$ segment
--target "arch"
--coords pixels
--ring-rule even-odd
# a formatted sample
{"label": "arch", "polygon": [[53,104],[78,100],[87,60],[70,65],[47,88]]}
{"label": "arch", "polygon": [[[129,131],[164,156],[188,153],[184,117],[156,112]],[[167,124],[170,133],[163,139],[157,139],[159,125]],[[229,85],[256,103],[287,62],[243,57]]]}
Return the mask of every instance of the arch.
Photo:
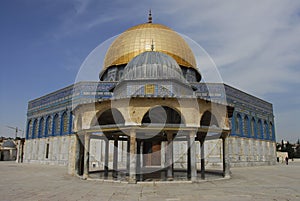
{"label": "arch", "polygon": [[269,139],[269,133],[267,121],[265,119],[263,128],[264,132],[264,137],[263,135],[264,139]]}
{"label": "arch", "polygon": [[32,120],[29,120],[27,124],[27,130],[26,135],[26,139],[30,139],[32,136]]}
{"label": "arch", "polygon": [[45,137],[46,137],[50,136],[48,135],[51,134],[51,118],[49,115],[46,119],[45,128]]}
{"label": "arch", "polygon": [[37,123],[38,121],[36,118],[33,123],[32,130],[32,139],[36,138],[37,137],[38,129]]}
{"label": "arch", "polygon": [[258,121],[257,136],[259,139],[263,139],[263,134],[262,136],[263,131],[262,122],[260,118]]}
{"label": "arch", "polygon": [[244,132],[243,131],[244,135],[245,136],[249,136],[249,119],[247,115],[245,115],[244,120],[244,126],[243,124]]}
{"label": "arch", "polygon": [[200,122],[200,126],[215,126],[219,127],[218,121],[217,120],[214,114],[213,114],[209,111],[205,111],[201,118]]}
{"label": "arch", "polygon": [[55,114],[53,118],[53,127],[52,134],[55,135],[59,134],[59,118],[58,114]]}
{"label": "arch", "polygon": [[71,134],[73,130],[72,127],[73,129],[72,125],[73,127],[73,122],[74,116],[72,112],[72,110],[69,114],[69,126],[68,124],[69,129],[69,133]]}
{"label": "arch", "polygon": [[242,126],[242,118],[240,114],[238,113],[237,112],[236,119],[235,130],[237,134],[242,134],[241,130]]}
{"label": "arch", "polygon": [[104,125],[124,124],[125,124],[125,120],[123,116],[119,110],[114,108],[111,108],[99,113],[95,116],[97,117],[93,119],[91,123],[91,126]]}
{"label": "arch", "polygon": [[45,130],[45,125],[44,118],[42,117],[39,122],[38,139],[39,138],[43,137]]}
{"label": "arch", "polygon": [[178,111],[170,107],[166,106],[156,106],[151,108],[144,114],[144,115],[142,119],[142,124],[184,124],[184,121],[182,117]]}
{"label": "arch", "polygon": [[253,116],[250,123],[251,125],[251,137],[254,138],[256,134],[254,133],[256,133],[255,130],[255,123],[256,125],[255,120]]}
{"label": "arch", "polygon": [[68,132],[68,117],[66,112],[64,112],[61,117],[61,134],[64,134]]}
{"label": "arch", "polygon": [[271,121],[269,124],[270,135],[270,139],[275,140],[275,136],[273,123]]}

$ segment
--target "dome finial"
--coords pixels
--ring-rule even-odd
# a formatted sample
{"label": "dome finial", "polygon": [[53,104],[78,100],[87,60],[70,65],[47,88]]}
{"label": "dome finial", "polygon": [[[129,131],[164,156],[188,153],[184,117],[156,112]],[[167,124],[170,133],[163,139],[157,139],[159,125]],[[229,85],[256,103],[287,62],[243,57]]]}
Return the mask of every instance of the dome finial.
{"label": "dome finial", "polygon": [[152,18],[151,9],[149,10],[148,23],[152,23]]}
{"label": "dome finial", "polygon": [[151,51],[154,51],[154,47],[153,38],[152,40],[151,47]]}

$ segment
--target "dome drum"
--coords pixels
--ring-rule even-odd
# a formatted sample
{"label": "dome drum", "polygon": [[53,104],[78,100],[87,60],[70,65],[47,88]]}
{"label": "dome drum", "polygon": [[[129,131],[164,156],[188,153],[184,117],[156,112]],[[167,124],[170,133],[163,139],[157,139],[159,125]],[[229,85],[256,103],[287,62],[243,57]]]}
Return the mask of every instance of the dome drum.
{"label": "dome drum", "polygon": [[137,56],[130,61],[126,66],[123,71],[123,75],[121,78],[114,91],[114,97],[121,98],[126,98],[134,96],[142,96],[142,97],[150,95],[156,97],[176,97],[180,96],[193,95],[193,91],[189,84],[184,77],[181,69],[177,63],[172,57],[160,52],[148,51]]}
{"label": "dome drum", "polygon": [[116,66],[112,66],[104,71],[101,72],[99,76],[101,82],[102,81],[119,81],[121,78],[123,74],[123,71],[126,65],[120,65]]}
{"label": "dome drum", "polygon": [[[116,66],[112,66],[104,71],[101,72],[99,76],[101,82],[102,81],[119,81],[121,78],[123,74],[124,69],[126,65],[120,65]],[[183,66],[180,66],[183,76],[187,81],[191,83],[194,82],[198,82],[201,80],[201,76],[199,72],[196,70],[191,68],[187,68]]]}
{"label": "dome drum", "polygon": [[129,80],[123,81],[121,85],[117,85],[114,89],[113,93],[113,97],[119,99],[125,98],[140,97],[177,97],[175,98],[182,97],[190,97],[194,95],[193,91],[191,87],[187,85],[185,85],[178,81],[178,80],[169,79],[167,80],[145,80],[135,81]]}

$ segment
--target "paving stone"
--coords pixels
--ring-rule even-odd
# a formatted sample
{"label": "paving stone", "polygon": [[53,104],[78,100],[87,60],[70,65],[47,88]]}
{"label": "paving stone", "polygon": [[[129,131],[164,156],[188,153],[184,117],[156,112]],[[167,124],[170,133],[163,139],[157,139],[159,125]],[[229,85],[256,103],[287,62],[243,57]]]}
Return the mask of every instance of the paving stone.
{"label": "paving stone", "polygon": [[232,168],[232,178],[228,180],[209,181],[198,183],[178,183],[174,184],[170,183],[166,184],[151,183],[145,184],[129,184],[117,183],[89,180],[82,180],[67,174],[67,168],[63,166],[55,166],[32,164],[18,164],[11,162],[0,162],[0,200],[6,201],[13,200],[85,200],[116,201],[159,201],[216,200],[228,201],[253,200],[300,200],[300,160],[294,160],[289,165],[279,164],[272,166],[267,166]]}

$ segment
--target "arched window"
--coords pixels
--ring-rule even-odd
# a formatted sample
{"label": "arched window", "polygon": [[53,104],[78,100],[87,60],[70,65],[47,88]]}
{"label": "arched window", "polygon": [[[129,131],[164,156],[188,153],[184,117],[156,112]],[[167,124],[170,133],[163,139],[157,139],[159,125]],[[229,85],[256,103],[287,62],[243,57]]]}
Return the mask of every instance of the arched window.
{"label": "arched window", "polygon": [[64,112],[62,116],[62,122],[61,120],[62,124],[62,133],[67,133],[68,131],[68,117],[66,112]]}
{"label": "arched window", "polygon": [[262,131],[263,131],[262,124],[261,120],[259,118],[258,122],[257,135],[258,138],[261,139],[263,138]]}
{"label": "arched window", "polygon": [[[95,117],[91,124],[91,126],[94,126],[101,125],[99,126],[119,124],[124,124],[125,122],[125,120],[121,112],[114,108],[112,108],[102,112],[99,116],[99,114]],[[81,116],[79,116],[77,124],[78,128],[80,128],[82,123],[82,119]]]}
{"label": "arched window", "polygon": [[32,122],[33,121],[29,120],[27,126],[27,131],[26,138],[29,139],[32,137]]}
{"label": "arched window", "polygon": [[239,114],[237,114],[236,119],[235,130],[237,134],[241,134],[242,120],[241,115]]}
{"label": "arched window", "polygon": [[119,70],[119,79],[120,81],[123,75],[123,70]]}
{"label": "arched window", "polygon": [[44,127],[45,128],[44,122],[44,118],[42,117],[39,122],[39,129],[38,136],[39,138],[44,136],[45,131]]}
{"label": "arched window", "polygon": [[244,128],[244,136],[248,136],[249,134],[249,120],[247,114],[244,118],[244,126],[243,124]]}
{"label": "arched window", "polygon": [[45,131],[45,137],[49,136],[51,133],[51,118],[49,115],[46,120]]}
{"label": "arched window", "polygon": [[157,106],[152,108],[144,115],[144,116],[142,120],[142,124],[179,124],[184,123],[183,119],[182,119],[180,114],[175,110],[174,109],[167,106]]}
{"label": "arched window", "polygon": [[59,134],[59,119],[58,114],[56,114],[53,119],[53,132],[51,132],[55,135]]}
{"label": "arched window", "polygon": [[274,139],[274,129],[273,124],[274,123],[270,122],[269,127],[269,137],[270,135],[269,139]]}
{"label": "arched window", "polygon": [[38,131],[37,119],[35,119],[33,124],[32,137],[33,139],[37,137]]}
{"label": "arched window", "polygon": [[253,137],[254,139],[255,135],[255,120],[253,117],[251,120],[251,137]]}
{"label": "arched window", "polygon": [[69,133],[72,133],[72,128],[73,124],[74,116],[72,112],[70,112],[69,119]]}
{"label": "arched window", "polygon": [[265,120],[264,123],[264,139],[268,139],[269,136],[267,135],[269,135],[268,126],[267,122]]}
{"label": "arched window", "polygon": [[219,127],[218,122],[215,116],[216,115],[214,115],[209,111],[205,111],[207,112],[204,112],[203,116],[202,114],[200,125],[203,126],[214,126],[218,127],[218,125]]}

